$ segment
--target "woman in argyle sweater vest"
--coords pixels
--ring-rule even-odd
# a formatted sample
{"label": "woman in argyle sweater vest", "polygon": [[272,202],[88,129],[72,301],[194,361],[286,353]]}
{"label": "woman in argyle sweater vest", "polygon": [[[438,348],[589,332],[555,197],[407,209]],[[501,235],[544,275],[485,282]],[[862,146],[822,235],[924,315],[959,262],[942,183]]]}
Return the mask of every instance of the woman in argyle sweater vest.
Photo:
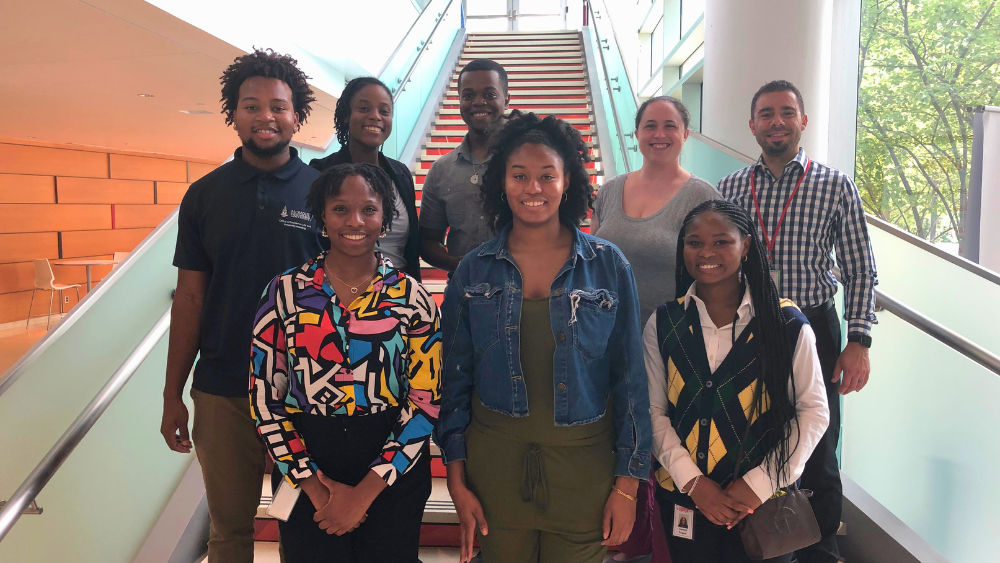
{"label": "woman in argyle sweater vest", "polygon": [[[828,425],[829,412],[812,328],[792,302],[780,301],[769,273],[768,261],[751,219],[741,207],[717,199],[700,204],[686,217],[678,238],[677,300],[661,305],[645,327],[644,342],[653,429],[653,453],[657,462],[657,494],[668,543],[674,563],[737,563],[748,560],[735,525],[782,488],[798,480],[807,459]],[[789,555],[771,561],[790,561]],[[688,526],[680,526],[680,518],[686,518]]]}

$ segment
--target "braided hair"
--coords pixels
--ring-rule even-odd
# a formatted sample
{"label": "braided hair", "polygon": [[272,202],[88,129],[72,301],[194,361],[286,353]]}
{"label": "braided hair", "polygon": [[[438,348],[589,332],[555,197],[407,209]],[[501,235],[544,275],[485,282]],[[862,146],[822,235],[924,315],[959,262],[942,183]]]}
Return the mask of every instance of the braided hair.
{"label": "braided hair", "polygon": [[347,147],[350,136],[349,128],[351,113],[352,113],[351,104],[354,97],[360,90],[366,86],[374,84],[380,86],[388,95],[391,101],[393,95],[391,90],[381,81],[377,78],[369,76],[352,78],[345,86],[340,97],[337,101],[334,114],[334,121],[337,139],[342,147]]}
{"label": "braided hair", "polygon": [[509,223],[513,221],[513,213],[504,196],[508,161],[511,155],[524,144],[535,144],[547,146],[556,152],[563,162],[566,186],[564,191],[566,199],[559,206],[559,220],[567,226],[579,227],[591,207],[594,197],[589,175],[583,164],[589,161],[588,150],[578,131],[566,122],[550,115],[542,119],[533,112],[523,113],[515,109],[510,115],[506,125],[496,133],[492,140],[493,151],[484,174],[481,195],[485,219],[494,232],[499,232]]}
{"label": "braided hair", "polygon": [[[741,292],[748,286],[757,327],[754,335],[757,342],[758,384],[755,390],[749,418],[753,419],[754,412],[759,415],[766,430],[759,444],[761,453],[765,456],[774,455],[767,467],[768,474],[780,481],[787,477],[788,463],[793,450],[789,451],[789,439],[791,435],[791,422],[796,419],[795,406],[787,391],[790,385],[794,396],[794,380],[792,376],[793,351],[789,345],[785,318],[782,312],[779,297],[770,274],[770,265],[764,246],[761,242],[752,219],[743,208],[728,200],[707,200],[693,209],[685,218],[679,233],[677,247],[676,288],[677,298],[684,296],[694,281],[683,260],[684,240],[689,226],[695,218],[707,212],[715,212],[737,229],[742,236],[750,238],[750,247],[740,272]],[[746,444],[746,453],[755,445]]]}

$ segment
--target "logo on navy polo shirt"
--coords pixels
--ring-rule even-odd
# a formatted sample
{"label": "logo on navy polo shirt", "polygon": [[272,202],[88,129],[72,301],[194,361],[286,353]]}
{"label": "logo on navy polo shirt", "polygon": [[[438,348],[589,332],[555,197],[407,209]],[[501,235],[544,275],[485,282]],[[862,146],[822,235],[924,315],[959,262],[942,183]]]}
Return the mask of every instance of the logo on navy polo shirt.
{"label": "logo on navy polo shirt", "polygon": [[305,230],[311,230],[313,223],[313,218],[311,214],[307,212],[298,210],[290,210],[285,205],[280,214],[281,218],[279,221],[282,225]]}

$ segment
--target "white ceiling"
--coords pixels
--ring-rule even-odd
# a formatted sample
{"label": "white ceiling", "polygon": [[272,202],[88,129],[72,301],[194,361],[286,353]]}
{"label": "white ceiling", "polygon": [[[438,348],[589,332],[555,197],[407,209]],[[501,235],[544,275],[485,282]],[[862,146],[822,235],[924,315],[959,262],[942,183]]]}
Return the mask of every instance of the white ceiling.
{"label": "white ceiling", "polygon": [[[0,0],[0,98],[8,105],[0,122],[0,138],[74,144],[202,158],[223,161],[240,142],[232,129],[225,126],[220,110],[220,77],[224,69],[243,51],[141,0]],[[333,134],[333,114],[336,98],[314,87],[317,99],[308,122],[294,139],[310,145],[325,146]],[[205,110],[209,114],[184,114],[181,110]]]}

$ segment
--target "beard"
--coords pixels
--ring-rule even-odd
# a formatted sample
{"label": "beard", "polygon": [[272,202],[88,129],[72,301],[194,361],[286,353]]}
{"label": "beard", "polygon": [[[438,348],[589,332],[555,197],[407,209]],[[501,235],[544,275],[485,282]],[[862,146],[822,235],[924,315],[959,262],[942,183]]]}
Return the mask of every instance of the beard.
{"label": "beard", "polygon": [[259,147],[252,138],[243,141],[243,147],[250,152],[259,158],[271,158],[283,152],[288,146],[290,144],[290,140],[282,140],[270,147]]}
{"label": "beard", "polygon": [[776,145],[772,144],[765,144],[764,151],[770,156],[780,156],[784,154],[788,151],[790,147],[790,143],[786,142],[781,143]]}

